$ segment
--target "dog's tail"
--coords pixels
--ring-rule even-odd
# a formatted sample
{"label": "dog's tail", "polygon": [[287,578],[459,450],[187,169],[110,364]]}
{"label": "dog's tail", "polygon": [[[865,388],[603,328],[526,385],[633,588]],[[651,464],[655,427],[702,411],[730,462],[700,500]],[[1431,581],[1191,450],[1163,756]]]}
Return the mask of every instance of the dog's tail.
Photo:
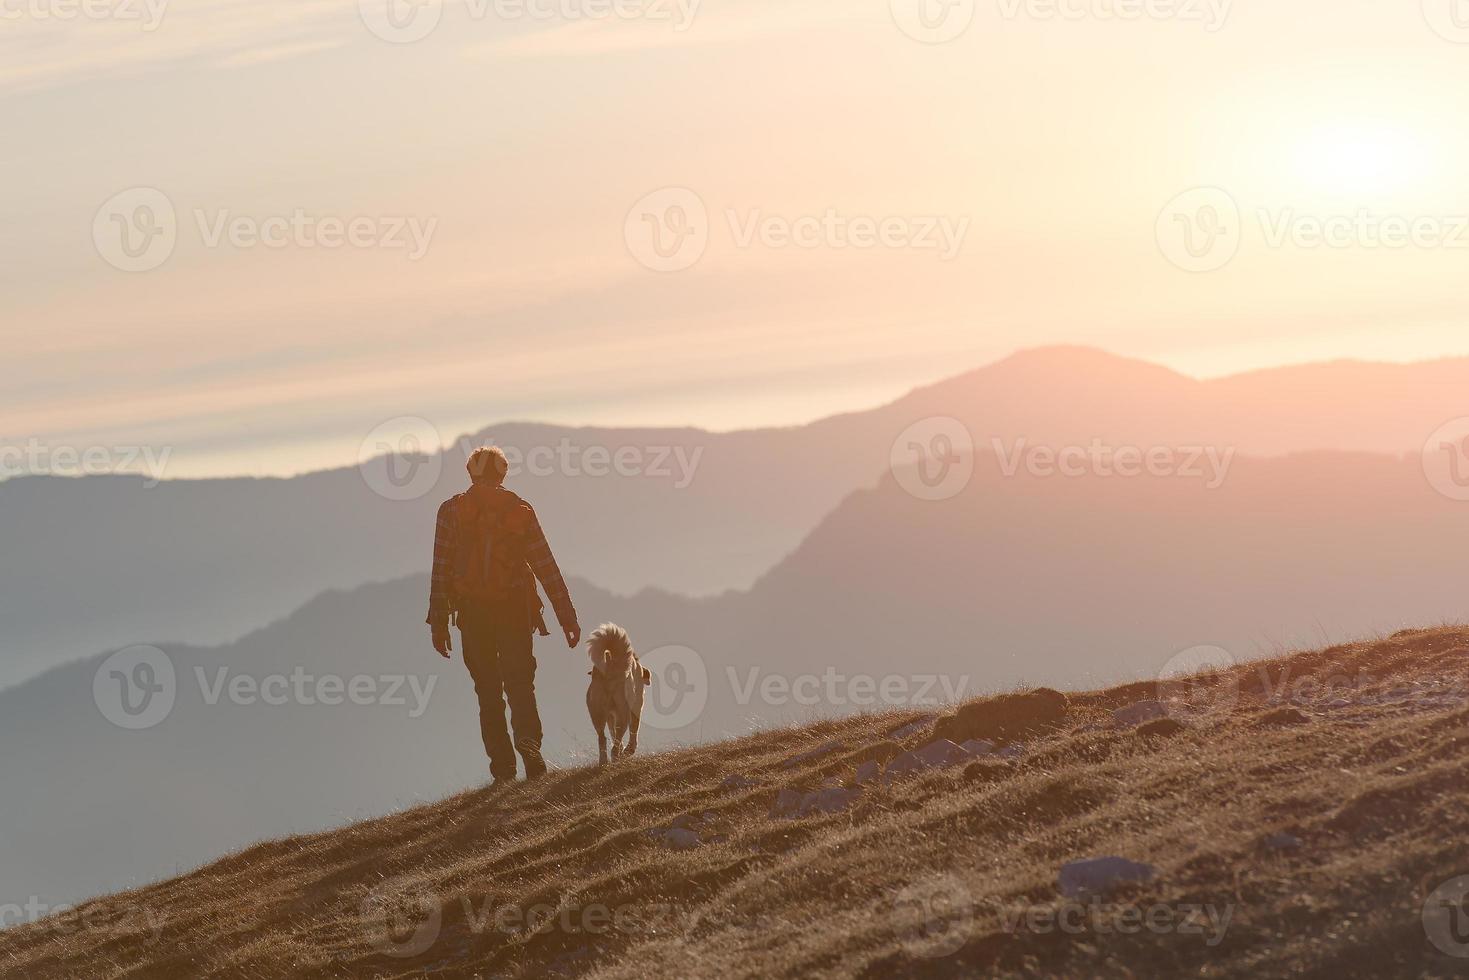
{"label": "dog's tail", "polygon": [[595,668],[603,668],[610,656],[625,657],[633,651],[629,635],[626,630],[615,624],[607,623],[600,626],[590,634],[587,643],[588,655]]}

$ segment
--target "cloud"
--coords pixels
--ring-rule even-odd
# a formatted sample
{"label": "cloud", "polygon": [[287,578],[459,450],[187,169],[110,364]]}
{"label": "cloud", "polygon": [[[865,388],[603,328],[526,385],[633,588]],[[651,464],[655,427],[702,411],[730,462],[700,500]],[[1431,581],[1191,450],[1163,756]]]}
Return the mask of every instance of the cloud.
{"label": "cloud", "polygon": [[467,56],[505,58],[566,58],[714,44],[738,43],[807,29],[843,15],[842,8],[828,0],[813,0],[796,11],[782,5],[751,3],[739,6],[732,15],[728,6],[718,10],[697,0],[676,0],[667,4],[646,2],[631,6],[648,11],[648,16],[558,18],[529,31],[464,47]]}
{"label": "cloud", "polygon": [[341,40],[322,40],[291,43],[240,51],[230,55],[216,62],[216,66],[222,68],[237,68],[286,59],[341,47],[346,42]]}
{"label": "cloud", "polygon": [[293,0],[289,3],[263,3],[258,0],[108,0],[95,4],[70,5],[42,0],[0,3],[0,26],[6,34],[0,45],[0,84],[12,91],[26,91],[123,75],[132,75],[195,63],[226,68],[298,55],[345,43],[351,31],[362,31],[353,5],[346,6],[333,0]]}

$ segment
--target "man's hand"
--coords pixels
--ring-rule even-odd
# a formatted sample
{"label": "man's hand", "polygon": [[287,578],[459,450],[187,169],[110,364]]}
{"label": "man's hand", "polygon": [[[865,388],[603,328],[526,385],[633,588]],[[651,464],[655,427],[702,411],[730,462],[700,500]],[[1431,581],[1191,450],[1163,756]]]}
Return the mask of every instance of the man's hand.
{"label": "man's hand", "polygon": [[432,643],[435,650],[441,657],[448,659],[453,648],[451,635],[447,624],[442,627],[434,626],[431,631]]}
{"label": "man's hand", "polygon": [[578,624],[569,628],[563,630],[569,648],[574,649],[579,645],[581,637],[581,630]]}

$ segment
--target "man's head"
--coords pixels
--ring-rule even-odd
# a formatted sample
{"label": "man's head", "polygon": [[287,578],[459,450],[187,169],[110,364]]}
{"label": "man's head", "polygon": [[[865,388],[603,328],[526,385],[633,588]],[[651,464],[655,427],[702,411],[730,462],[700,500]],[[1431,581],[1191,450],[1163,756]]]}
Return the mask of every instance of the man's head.
{"label": "man's head", "polygon": [[503,450],[495,446],[485,446],[474,450],[468,458],[467,470],[474,485],[496,486],[502,484],[508,470],[508,460]]}

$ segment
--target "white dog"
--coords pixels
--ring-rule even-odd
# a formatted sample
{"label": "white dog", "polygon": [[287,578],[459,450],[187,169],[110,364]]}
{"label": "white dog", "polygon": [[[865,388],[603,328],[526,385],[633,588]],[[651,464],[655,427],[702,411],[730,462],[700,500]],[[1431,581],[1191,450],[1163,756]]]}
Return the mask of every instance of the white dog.
{"label": "white dog", "polygon": [[[626,630],[614,624],[603,624],[589,636],[587,647],[593,667],[586,702],[599,742],[600,766],[608,762],[606,729],[610,728],[613,739],[611,755],[613,760],[636,753],[641,714],[644,701],[644,687],[651,684],[651,672],[640,665]],[[625,750],[621,744],[624,733],[629,734]]]}

